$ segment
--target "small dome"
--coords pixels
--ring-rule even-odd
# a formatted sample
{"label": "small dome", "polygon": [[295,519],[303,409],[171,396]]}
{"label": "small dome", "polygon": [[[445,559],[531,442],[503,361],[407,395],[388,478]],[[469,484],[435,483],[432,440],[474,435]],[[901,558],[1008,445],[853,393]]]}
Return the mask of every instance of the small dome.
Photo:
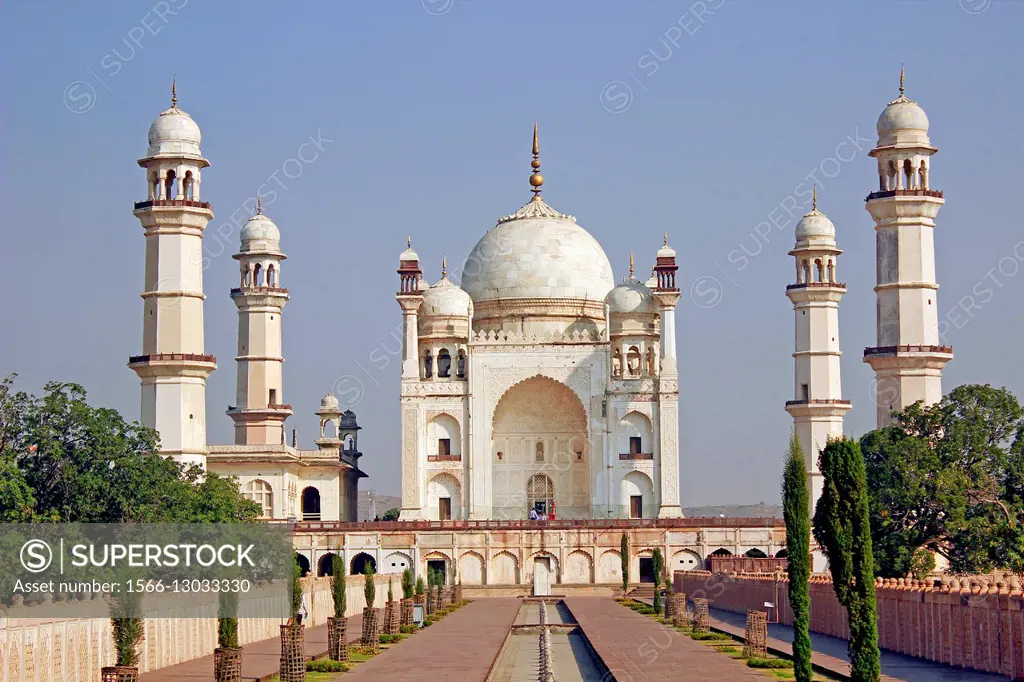
{"label": "small dome", "polygon": [[469,294],[449,280],[445,275],[439,282],[425,290],[423,294],[423,301],[420,306],[419,314],[423,316],[440,315],[448,316],[453,315],[468,316],[471,302]]}
{"label": "small dome", "polygon": [[660,311],[649,287],[630,277],[611,290],[605,299],[612,314],[629,314],[633,313],[656,314]]}
{"label": "small dome", "polygon": [[905,130],[921,131],[927,133],[929,126],[929,121],[924,111],[918,103],[901,95],[898,99],[890,103],[880,115],[877,121],[876,128],[879,138]]}
{"label": "small dome", "polygon": [[407,249],[400,254],[400,263],[411,262],[418,262],[419,258],[417,253],[411,248],[411,235],[407,237]]}
{"label": "small dome", "polygon": [[795,228],[795,236],[798,241],[813,238],[830,238],[834,239],[836,233],[834,225],[826,215],[815,208],[815,209],[804,215]]}
{"label": "small dome", "polygon": [[320,401],[320,406],[321,410],[335,410],[340,412],[340,405],[338,400],[332,393],[328,392]]}
{"label": "small dome", "polygon": [[181,156],[197,158],[201,158],[200,144],[201,140],[201,133],[199,127],[189,115],[175,105],[161,113],[150,127],[148,134],[148,145],[147,156]]}
{"label": "small dome", "polygon": [[258,213],[247,221],[240,232],[241,252],[260,251],[280,251],[280,233],[275,223],[262,213]]}

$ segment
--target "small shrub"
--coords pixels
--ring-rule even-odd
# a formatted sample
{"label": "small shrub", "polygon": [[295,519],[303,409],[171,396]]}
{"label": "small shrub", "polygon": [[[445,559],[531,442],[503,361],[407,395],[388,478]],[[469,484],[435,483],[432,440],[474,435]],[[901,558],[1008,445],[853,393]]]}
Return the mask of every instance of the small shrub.
{"label": "small shrub", "polygon": [[384,633],[379,636],[379,640],[381,644],[390,644],[396,642],[401,641],[402,637],[398,634],[390,634]]}
{"label": "small shrub", "polygon": [[792,668],[794,664],[791,660],[775,658],[752,658],[747,660],[747,666],[752,668],[773,669],[783,669]]}
{"label": "small shrub", "polygon": [[346,672],[350,669],[345,663],[328,659],[310,660],[306,665],[307,672],[321,672],[325,673],[336,672]]}
{"label": "small shrub", "polygon": [[421,626],[422,627],[428,627],[434,623],[432,622],[434,622],[432,618],[425,618]]}
{"label": "small shrub", "polygon": [[699,641],[724,641],[733,639],[730,636],[720,633],[713,632],[699,633],[690,632],[689,635],[692,639]]}
{"label": "small shrub", "polygon": [[400,625],[400,632],[403,634],[411,634],[415,632],[418,627],[414,624]]}

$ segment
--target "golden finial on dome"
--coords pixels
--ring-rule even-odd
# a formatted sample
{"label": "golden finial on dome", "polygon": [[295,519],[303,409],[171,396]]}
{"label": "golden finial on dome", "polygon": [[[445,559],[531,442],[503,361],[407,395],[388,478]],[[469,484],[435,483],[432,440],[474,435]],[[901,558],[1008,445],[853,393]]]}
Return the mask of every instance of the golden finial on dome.
{"label": "golden finial on dome", "polygon": [[900,83],[899,90],[900,96],[904,96],[904,90],[905,92],[904,83],[904,67],[901,63]]}
{"label": "golden finial on dome", "polygon": [[817,198],[816,183],[813,188],[812,208],[812,212],[817,210]]}
{"label": "golden finial on dome", "polygon": [[668,246],[668,239],[667,232],[665,232],[664,235],[664,239],[663,244],[664,246]]}
{"label": "golden finial on dome", "polygon": [[177,108],[176,84],[176,76],[172,76],[172,108]]}
{"label": "golden finial on dome", "polygon": [[632,279],[634,278],[634,255],[631,251],[629,261],[629,278]]}
{"label": "golden finial on dome", "polygon": [[257,215],[261,215],[262,213],[261,195],[259,193],[257,196]]}
{"label": "golden finial on dome", "polygon": [[446,266],[446,254],[443,255],[442,264],[442,278],[445,278],[447,273]]}
{"label": "golden finial on dome", "polygon": [[411,235],[407,235],[407,248],[411,249]]}
{"label": "golden finial on dome", "polygon": [[531,190],[534,194],[533,201],[541,201],[540,195],[544,179],[542,175],[539,171],[540,167],[539,154],[539,145],[538,124],[535,122],[533,134],[533,148],[532,146],[533,158],[531,165],[533,171],[530,177]]}

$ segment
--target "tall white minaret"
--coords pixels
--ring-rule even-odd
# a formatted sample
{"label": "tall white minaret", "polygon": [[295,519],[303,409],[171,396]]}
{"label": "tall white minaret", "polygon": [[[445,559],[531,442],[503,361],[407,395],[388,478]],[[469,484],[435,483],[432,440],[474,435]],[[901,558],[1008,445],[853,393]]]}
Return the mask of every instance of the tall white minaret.
{"label": "tall white minaret", "polygon": [[292,407],[284,403],[283,392],[282,312],[289,298],[288,290],[280,286],[281,262],[287,258],[280,248],[280,234],[276,225],[262,213],[261,199],[257,197],[257,213],[242,228],[240,251],[232,257],[240,262],[240,286],[231,290],[231,297],[239,310],[238,331],[236,404],[226,412],[235,422],[235,443],[277,445],[285,442],[285,421],[292,413]]}
{"label": "tall white minaret", "polygon": [[938,402],[942,397],[941,370],[952,358],[952,347],[940,346],[934,247],[935,218],[944,202],[942,191],[930,189],[930,158],[937,150],[928,139],[928,117],[917,103],[905,97],[903,73],[901,68],[900,96],[889,104],[877,120],[878,144],[869,154],[878,159],[879,189],[867,196],[866,207],[876,224],[877,322],[877,346],[865,349],[864,360],[876,373],[877,424],[879,428],[888,424],[892,414],[922,399],[926,405]]}
{"label": "tall white minaret", "polygon": [[675,258],[677,252],[669,246],[666,232],[663,245],[657,252],[654,274],[656,285],[651,294],[659,305],[660,321],[660,370],[658,378],[658,484],[660,492],[659,518],[675,518],[683,516],[679,494],[678,373],[676,349],[675,310],[680,294],[676,281],[677,266]]}
{"label": "tall white minaret", "polygon": [[141,377],[141,422],[159,432],[161,454],[205,468],[207,452],[206,427],[206,379],[216,367],[215,357],[204,353],[204,313],[202,235],[213,214],[210,203],[200,201],[201,171],[210,165],[200,152],[201,131],[189,115],[177,107],[176,85],[172,83],[172,107],[160,114],[149,129],[147,154],[137,162],[147,173],[147,200],[135,203],[134,214],[145,228],[146,258],[144,293],[144,327],[142,355],[130,357],[129,366]]}
{"label": "tall white minaret", "polygon": [[419,458],[421,428],[419,421],[419,406],[406,399],[416,395],[409,389],[420,380],[420,367],[418,329],[418,310],[424,299],[423,290],[427,285],[423,281],[417,253],[411,248],[411,235],[407,240],[407,248],[400,256],[399,269],[400,285],[396,298],[402,310],[403,318],[402,364],[401,379],[402,421],[401,425],[402,459],[402,505],[400,515],[400,520],[418,520],[423,518],[421,494],[424,484],[422,480],[423,465]]}
{"label": "tall white minaret", "polygon": [[[806,467],[810,486],[812,515],[823,486],[822,476],[818,468],[818,455],[829,439],[843,436],[843,417],[851,408],[850,401],[842,398],[840,370],[839,303],[846,291],[846,284],[835,281],[838,256],[843,252],[836,245],[834,224],[817,208],[817,194],[815,188],[812,210],[801,218],[795,229],[796,244],[790,253],[796,260],[796,282],[787,286],[786,294],[793,303],[795,316],[794,399],[786,402],[786,409],[793,418],[795,431],[806,458]],[[823,557],[815,552],[815,570],[824,570]]]}

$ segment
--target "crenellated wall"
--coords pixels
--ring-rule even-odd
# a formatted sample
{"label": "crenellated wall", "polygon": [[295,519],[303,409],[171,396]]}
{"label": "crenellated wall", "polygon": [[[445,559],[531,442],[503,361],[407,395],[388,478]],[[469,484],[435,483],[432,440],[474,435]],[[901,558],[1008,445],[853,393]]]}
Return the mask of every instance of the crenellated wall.
{"label": "crenellated wall", "polygon": [[[883,649],[969,669],[1003,674],[1015,680],[1024,679],[1024,597],[1016,580],[1003,581],[987,578],[960,581],[943,578],[939,588],[929,582],[906,579],[879,579],[876,583],[879,643]],[[702,571],[676,571],[674,575],[674,590],[684,592],[689,596],[706,596],[712,607],[743,614],[752,609],[764,610],[764,602],[776,604],[778,621],[789,626],[793,620],[788,598],[788,581],[782,573],[745,575],[718,574]],[[810,586],[811,613],[810,628],[812,632],[849,639],[846,609],[838,603],[829,577],[813,577]]]}

